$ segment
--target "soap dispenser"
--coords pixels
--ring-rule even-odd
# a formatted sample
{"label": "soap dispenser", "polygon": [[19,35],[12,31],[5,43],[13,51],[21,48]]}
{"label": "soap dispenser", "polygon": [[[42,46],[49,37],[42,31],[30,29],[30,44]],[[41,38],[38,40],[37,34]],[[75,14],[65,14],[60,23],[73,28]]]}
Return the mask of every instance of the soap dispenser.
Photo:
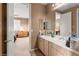
{"label": "soap dispenser", "polygon": [[70,36],[66,42],[66,46],[69,47],[70,47]]}

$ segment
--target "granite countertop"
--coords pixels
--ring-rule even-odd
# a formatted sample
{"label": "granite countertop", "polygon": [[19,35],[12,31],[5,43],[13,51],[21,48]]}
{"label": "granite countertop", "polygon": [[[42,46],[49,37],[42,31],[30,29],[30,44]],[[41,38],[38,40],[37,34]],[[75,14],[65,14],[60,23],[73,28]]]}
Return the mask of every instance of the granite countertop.
{"label": "granite countertop", "polygon": [[47,40],[57,45],[62,47],[75,53],[79,55],[79,51],[77,51],[66,46],[66,42],[66,38],[64,38],[65,40],[62,40],[60,39],[64,37],[58,36],[53,37],[44,35],[40,35],[40,38]]}

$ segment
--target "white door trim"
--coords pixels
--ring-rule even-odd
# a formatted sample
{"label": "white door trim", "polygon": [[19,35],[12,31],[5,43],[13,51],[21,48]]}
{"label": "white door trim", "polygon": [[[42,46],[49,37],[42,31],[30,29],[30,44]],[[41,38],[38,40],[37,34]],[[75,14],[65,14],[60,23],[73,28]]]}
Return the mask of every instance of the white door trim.
{"label": "white door trim", "polygon": [[8,3],[7,6],[7,56],[13,56],[14,54],[14,29],[13,26],[14,28],[13,16],[14,8],[14,4],[12,3]]}

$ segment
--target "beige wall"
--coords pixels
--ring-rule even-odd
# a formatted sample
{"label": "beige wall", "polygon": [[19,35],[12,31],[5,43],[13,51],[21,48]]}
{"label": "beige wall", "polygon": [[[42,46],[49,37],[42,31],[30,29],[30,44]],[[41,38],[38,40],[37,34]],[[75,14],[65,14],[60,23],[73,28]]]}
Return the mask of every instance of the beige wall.
{"label": "beige wall", "polygon": [[41,25],[40,21],[45,19],[46,16],[47,20],[51,22],[52,28],[51,30],[54,30],[55,26],[55,12],[53,11],[52,13],[52,5],[50,4],[46,5],[36,4],[32,4],[32,30],[33,28],[32,37],[32,41],[31,42],[32,48],[36,48],[37,46],[37,36],[39,32],[39,31],[41,28],[40,27],[40,23]]}
{"label": "beige wall", "polygon": [[40,27],[39,23],[42,18],[42,21],[45,17],[45,6],[38,4],[34,4],[36,3],[32,4],[32,28],[33,32],[32,33],[32,37],[30,38],[32,38],[31,42],[31,46],[32,48],[36,48],[37,46],[37,36],[39,32],[40,28]]}
{"label": "beige wall", "polygon": [[[29,23],[28,25],[29,20],[25,18],[15,18],[16,21],[20,21],[19,25],[20,23],[20,31],[21,29],[25,31],[29,31]],[[15,25],[17,25],[16,23]]]}
{"label": "beige wall", "polygon": [[2,4],[0,4],[0,55],[2,55]]}
{"label": "beige wall", "polygon": [[28,27],[29,23],[28,25],[28,20],[20,20],[21,22],[21,27],[22,27],[26,30],[24,31],[28,31]]}

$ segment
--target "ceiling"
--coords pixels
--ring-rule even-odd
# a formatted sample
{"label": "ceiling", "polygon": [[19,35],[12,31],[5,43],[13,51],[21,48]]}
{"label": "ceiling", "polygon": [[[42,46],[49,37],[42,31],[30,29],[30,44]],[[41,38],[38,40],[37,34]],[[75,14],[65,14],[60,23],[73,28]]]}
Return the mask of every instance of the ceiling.
{"label": "ceiling", "polygon": [[79,3],[67,3],[61,6],[60,5],[54,9],[57,9],[55,10],[63,11],[73,7],[79,6]]}

